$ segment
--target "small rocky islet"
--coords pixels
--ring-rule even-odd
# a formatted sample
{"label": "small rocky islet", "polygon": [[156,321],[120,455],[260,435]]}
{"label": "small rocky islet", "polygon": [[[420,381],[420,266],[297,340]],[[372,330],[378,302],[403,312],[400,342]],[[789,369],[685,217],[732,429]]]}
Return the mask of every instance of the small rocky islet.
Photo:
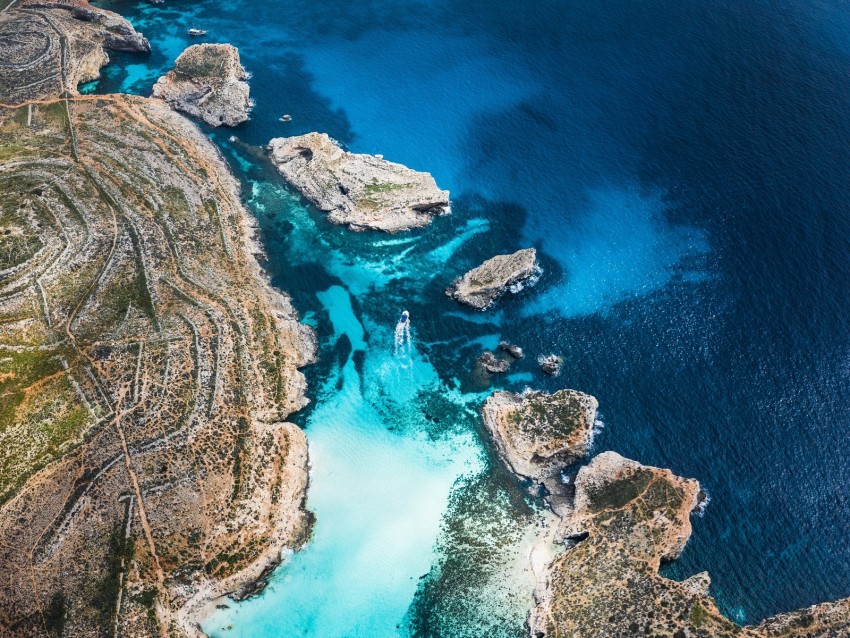
{"label": "small rocky islet", "polygon": [[[0,503],[0,566],[0,634],[13,636],[84,635],[199,636],[198,618],[223,595],[255,592],[288,547],[298,547],[309,534],[310,516],[306,511],[307,445],[302,431],[284,419],[306,403],[304,378],[297,369],[315,359],[315,337],[298,319],[287,297],[269,287],[256,262],[251,220],[239,201],[238,186],[212,145],[178,110],[214,126],[244,123],[251,105],[238,52],[227,44],[189,47],[157,85],[152,99],[115,96],[79,97],[76,86],[97,77],[111,50],[147,51],[148,41],[121,17],[80,0],[23,0],[0,14],[0,46],[9,54],[0,74],[0,140],[9,151],[0,163],[7,212],[42,250],[21,253],[4,271],[1,346],[26,359],[27,382],[56,408],[56,419],[90,412],[75,437],[36,458],[4,447],[4,490]],[[566,472],[589,455],[598,402],[588,394],[565,389],[555,392],[493,393],[482,406],[482,420],[501,459],[518,477],[538,485],[558,520],[556,535],[564,548],[539,577],[526,627],[533,638],[633,636],[694,637],[840,637],[850,635],[850,600],[825,603],[741,628],[722,616],[707,591],[711,580],[705,572],[680,582],[660,577],[659,564],[679,557],[691,533],[690,516],[703,500],[699,482],[604,451],[571,475]],[[356,230],[402,231],[427,225],[450,204],[431,176],[373,156],[349,153],[321,133],[271,140],[268,153],[281,175],[334,222]],[[456,280],[446,293],[475,309],[488,308],[508,289],[531,278],[537,267],[534,248],[492,258]],[[8,424],[24,442],[38,412],[24,398]],[[97,597],[120,574],[119,605],[113,616],[102,614]],[[500,373],[511,361],[487,351],[478,362]],[[555,354],[540,359],[544,372],[557,375],[564,361]],[[149,378],[178,391],[148,400]],[[522,359],[522,349],[504,341],[499,349],[512,359]],[[119,123],[128,151],[108,131]],[[156,488],[141,494],[139,481]]]}
{"label": "small rocky islet", "polygon": [[445,291],[446,295],[468,306],[478,310],[487,309],[502,295],[512,287],[530,279],[538,269],[536,250],[531,247],[511,254],[494,256],[455,280]]}
{"label": "small rocky islet", "polygon": [[174,109],[201,120],[214,128],[222,125],[233,127],[247,121],[252,107],[247,72],[242,65],[238,50],[230,44],[197,44],[189,47],[176,59],[174,68],[156,82],[152,91],[153,97],[163,99]]}
{"label": "small rocky islet", "polygon": [[344,150],[325,133],[309,133],[301,136],[272,139],[267,147],[271,161],[287,182],[319,209],[327,213],[328,220],[335,224],[344,225],[353,230],[377,230],[392,233],[427,226],[435,216],[447,213],[449,204],[449,192],[438,188],[431,174],[416,171],[373,155],[352,153]]}

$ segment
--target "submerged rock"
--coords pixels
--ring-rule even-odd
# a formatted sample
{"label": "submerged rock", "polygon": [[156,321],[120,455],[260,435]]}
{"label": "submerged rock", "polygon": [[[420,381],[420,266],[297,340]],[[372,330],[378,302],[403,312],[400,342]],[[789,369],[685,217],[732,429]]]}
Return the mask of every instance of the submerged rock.
{"label": "submerged rock", "polygon": [[586,455],[590,444],[598,403],[594,397],[574,390],[565,389],[552,394],[528,391],[522,394],[499,391],[494,393],[486,400],[482,411],[484,423],[493,438],[500,455],[509,467],[518,475],[544,485],[550,494],[557,495],[565,490],[559,475],[563,469]]}
{"label": "submerged rock", "polygon": [[486,351],[480,355],[477,361],[478,365],[490,373],[503,373],[507,372],[510,366],[510,361],[496,357],[492,352]]}
{"label": "submerged rock", "polygon": [[525,356],[522,348],[517,345],[510,343],[506,341],[500,341],[499,346],[500,350],[506,352],[515,359],[521,359]]}
{"label": "submerged rock", "polygon": [[462,303],[480,310],[484,309],[511,287],[530,278],[537,271],[536,249],[530,248],[507,255],[498,255],[489,259],[453,282],[446,290],[446,294]]}
{"label": "submerged rock", "polygon": [[301,136],[272,139],[268,146],[271,160],[283,177],[306,198],[318,208],[328,213],[329,221],[357,230],[379,230],[387,232],[397,232],[430,224],[434,216],[446,212],[449,202],[449,193],[438,188],[430,173],[419,172],[372,155],[346,152],[326,134],[309,133]]}
{"label": "submerged rock", "polygon": [[172,108],[200,119],[215,128],[221,125],[235,126],[248,120],[251,104],[249,96],[248,74],[241,64],[238,50],[230,44],[197,44],[189,47],[177,58],[174,68],[156,82],[153,88],[153,96],[165,100]]}
{"label": "submerged rock", "polygon": [[547,374],[553,376],[559,375],[563,364],[563,358],[554,354],[542,356],[537,360],[542,370]]}

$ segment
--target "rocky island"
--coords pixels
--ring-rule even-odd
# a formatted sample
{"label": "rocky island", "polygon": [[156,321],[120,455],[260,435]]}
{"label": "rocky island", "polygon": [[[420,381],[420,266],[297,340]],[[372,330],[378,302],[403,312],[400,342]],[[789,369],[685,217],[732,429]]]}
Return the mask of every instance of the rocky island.
{"label": "rocky island", "polygon": [[576,473],[572,494],[559,478],[564,468],[586,454],[596,401],[591,397],[568,389],[548,396],[537,392],[520,395],[497,391],[484,403],[483,420],[502,458],[517,475],[542,483],[550,493],[547,500],[560,519],[557,535],[567,546],[540,577],[527,623],[531,638],[600,638],[647,635],[669,638],[765,638],[777,636],[832,638],[850,635],[850,600],[824,604],[767,619],[758,626],[740,627],[723,616],[708,593],[710,578],[705,572],[680,582],[661,577],[657,572],[662,562],[673,560],[681,554],[691,533],[690,515],[699,505],[703,494],[697,481],[678,477],[668,470],[645,466],[609,451],[598,455]]}
{"label": "rocky island", "polygon": [[445,291],[448,296],[475,309],[482,310],[486,309],[499,297],[514,286],[532,277],[537,269],[536,249],[530,248],[507,255],[496,255],[454,281]]}
{"label": "rocky island", "polygon": [[302,136],[272,139],[267,147],[273,164],[288,183],[319,209],[328,213],[328,220],[335,224],[345,225],[354,230],[378,230],[388,232],[396,232],[429,225],[434,216],[445,213],[449,204],[449,192],[439,189],[431,174],[414,171],[402,165],[369,154],[356,154],[345,151],[326,134],[310,133]]}
{"label": "rocky island", "polygon": [[241,64],[238,50],[230,44],[199,44],[188,47],[177,59],[174,68],[156,82],[153,88],[153,96],[165,100],[172,108],[202,120],[211,126],[235,126],[248,120],[251,107],[249,95],[248,74]]}
{"label": "rocky island", "polygon": [[0,75],[0,189],[0,540],[0,635],[18,637],[67,636],[199,636],[198,612],[216,596],[248,590],[279,561],[283,548],[297,548],[308,536],[312,517],[303,509],[307,479],[307,447],[304,433],[286,417],[306,404],[304,376],[297,370],[315,358],[315,338],[297,317],[288,297],[272,288],[257,263],[253,221],[241,204],[238,184],[214,146],[194,124],[159,100],[116,95],[76,96],[74,88],[89,60],[103,60],[96,51],[116,42],[145,43],[120,17],[75,0],[49,3],[21,2],[0,16],[8,37],[0,40],[6,63]]}

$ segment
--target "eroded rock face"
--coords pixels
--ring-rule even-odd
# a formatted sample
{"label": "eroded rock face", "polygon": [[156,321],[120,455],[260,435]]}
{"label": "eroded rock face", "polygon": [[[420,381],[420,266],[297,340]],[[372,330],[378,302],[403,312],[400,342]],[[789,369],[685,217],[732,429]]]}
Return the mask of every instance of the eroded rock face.
{"label": "eroded rock face", "polygon": [[678,477],[668,470],[645,466],[612,452],[604,452],[580,469],[576,478],[574,510],[563,516],[563,535],[576,543],[551,564],[548,575],[535,591],[535,602],[528,619],[531,636],[536,638],[650,635],[668,638],[764,638],[771,636],[837,637],[850,635],[850,608],[845,600],[771,618],[757,627],[740,627],[722,616],[708,593],[710,579],[704,572],[681,582],[661,578],[658,573],[659,563],[679,557],[691,533],[690,515],[700,501],[700,486],[695,480]]}
{"label": "eroded rock face", "polygon": [[504,341],[499,342],[499,349],[505,352],[515,359],[521,359],[524,357],[524,353],[521,347],[517,345]]}
{"label": "eroded rock face", "polygon": [[21,0],[10,10],[0,14],[0,60],[4,61],[0,69],[0,103],[14,104],[64,95],[76,96],[78,85],[98,78],[101,69],[109,60],[106,50],[135,51],[142,52],[151,50],[148,41],[132,27],[128,21],[113,12],[92,6],[85,0]]}
{"label": "eroded rock face", "polygon": [[250,89],[247,82],[248,74],[241,64],[238,50],[230,44],[197,44],[189,47],[177,58],[174,68],[156,82],[153,88],[153,96],[165,100],[172,108],[202,120],[211,126],[235,126],[248,120],[251,108]]}
{"label": "eroded rock face", "polygon": [[346,152],[326,134],[310,133],[302,136],[272,139],[268,146],[271,160],[283,177],[307,199],[321,210],[327,212],[329,221],[357,230],[379,230],[387,232],[397,232],[430,224],[434,216],[446,212],[449,202],[449,193],[438,188],[432,176],[427,173],[414,171],[400,164],[390,162],[371,155]]}
{"label": "eroded rock face", "polygon": [[551,394],[528,391],[522,394],[500,391],[494,393],[485,402],[482,412],[485,425],[492,436],[502,458],[517,475],[544,485],[553,499],[552,503],[559,509],[564,485],[560,477],[561,469],[587,455],[599,402],[592,396],[568,389]]}
{"label": "eroded rock face", "polygon": [[447,295],[473,308],[482,310],[490,306],[494,301],[511,287],[532,277],[537,269],[536,249],[530,248],[507,255],[497,255],[454,281],[445,291]]}

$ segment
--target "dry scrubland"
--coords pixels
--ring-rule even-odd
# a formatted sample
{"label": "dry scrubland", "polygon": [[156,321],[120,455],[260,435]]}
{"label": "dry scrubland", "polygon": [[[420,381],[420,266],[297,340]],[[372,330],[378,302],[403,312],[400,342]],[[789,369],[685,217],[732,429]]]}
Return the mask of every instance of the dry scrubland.
{"label": "dry scrubland", "polygon": [[117,619],[146,633],[209,575],[220,580],[260,558],[268,564],[283,544],[298,544],[308,522],[299,509],[305,476],[306,448],[302,432],[282,420],[304,404],[302,375],[295,370],[312,356],[312,342],[285,299],[264,285],[252,253],[247,218],[238,201],[235,183],[200,132],[161,103],[132,97],[63,100],[0,111],[0,185],[3,191],[0,245],[0,500],[0,570],[6,582],[0,593],[0,622],[20,635],[58,632],[64,623],[93,630]]}
{"label": "dry scrubland", "polygon": [[305,404],[303,375],[297,370],[314,356],[313,336],[297,319],[288,299],[270,288],[257,265],[249,218],[239,201],[238,186],[212,144],[191,124],[161,101],[119,96],[87,98],[74,95],[77,81],[91,78],[107,58],[103,48],[143,49],[147,43],[123,19],[83,3],[21,3],[0,17],[0,165],[0,493],[0,636],[145,636],[194,634],[197,608],[215,595],[247,587],[278,560],[281,548],[301,544],[310,527],[303,505],[307,465],[305,436],[285,418]]}

